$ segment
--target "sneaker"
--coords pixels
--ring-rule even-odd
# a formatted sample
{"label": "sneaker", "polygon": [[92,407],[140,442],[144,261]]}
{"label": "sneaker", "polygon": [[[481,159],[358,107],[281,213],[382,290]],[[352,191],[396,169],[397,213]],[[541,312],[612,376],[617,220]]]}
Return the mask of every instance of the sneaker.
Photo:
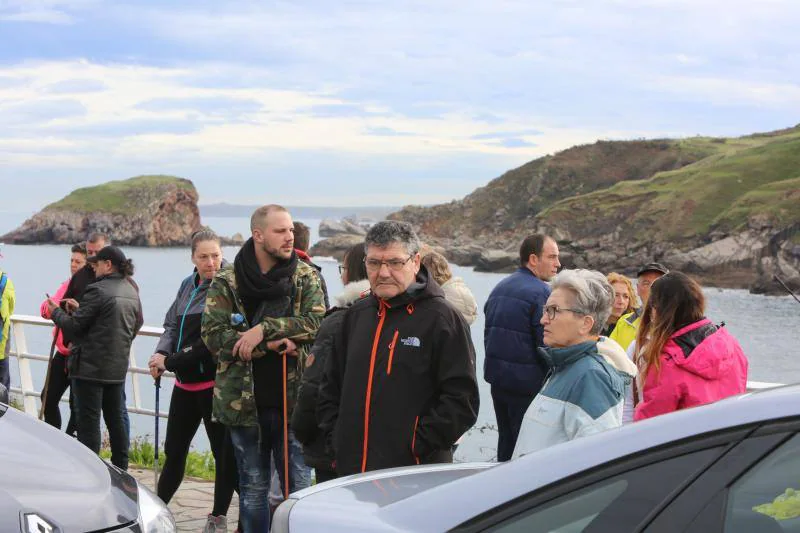
{"label": "sneaker", "polygon": [[203,530],[203,533],[227,533],[227,523],[225,515],[218,516],[214,516],[209,513],[206,524]]}

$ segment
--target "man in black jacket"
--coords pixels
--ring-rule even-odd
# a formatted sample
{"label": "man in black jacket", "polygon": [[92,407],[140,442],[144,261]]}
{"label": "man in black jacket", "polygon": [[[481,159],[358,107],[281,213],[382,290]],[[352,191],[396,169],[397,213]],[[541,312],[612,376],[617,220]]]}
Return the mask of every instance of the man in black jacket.
{"label": "man in black jacket", "polygon": [[420,263],[419,241],[409,223],[385,220],[372,227],[365,238],[367,273],[373,295],[357,302],[347,310],[325,367],[317,414],[335,458],[337,472],[342,475],[385,468],[425,463],[452,462],[452,445],[477,419],[479,396],[475,372],[475,354],[468,327],[458,311],[445,301],[443,292]]}
{"label": "man in black jacket", "polygon": [[128,464],[129,435],[125,425],[123,413],[127,414],[122,393],[129,364],[130,347],[135,336],[143,324],[142,311],[137,289],[130,277],[133,273],[133,265],[118,247],[108,246],[87,259],[95,268],[96,280],[87,286],[72,315],[65,312],[52,300],[48,301],[52,321],[74,340],[69,364],[77,411],[78,439],[97,454],[101,450],[100,419],[101,410],[109,433],[113,464],[126,471]]}

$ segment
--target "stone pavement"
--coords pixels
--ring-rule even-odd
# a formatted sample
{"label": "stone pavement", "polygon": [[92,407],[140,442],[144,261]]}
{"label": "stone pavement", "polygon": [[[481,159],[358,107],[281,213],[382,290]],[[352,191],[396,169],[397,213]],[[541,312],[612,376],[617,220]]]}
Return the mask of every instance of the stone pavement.
{"label": "stone pavement", "polygon": [[[173,514],[178,527],[178,531],[197,533],[202,531],[213,505],[213,482],[186,477],[168,506]],[[146,470],[131,468],[128,472],[152,490],[154,486],[154,474],[152,470]],[[228,517],[228,532],[234,532],[238,517],[238,496],[234,494],[230,507]]]}

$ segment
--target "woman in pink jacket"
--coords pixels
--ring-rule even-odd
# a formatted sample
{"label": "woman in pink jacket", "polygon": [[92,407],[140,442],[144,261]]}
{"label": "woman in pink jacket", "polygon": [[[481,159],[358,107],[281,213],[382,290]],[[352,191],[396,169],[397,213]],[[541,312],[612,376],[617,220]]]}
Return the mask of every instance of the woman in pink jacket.
{"label": "woman in pink jacket", "polygon": [[640,370],[638,385],[641,389],[640,400],[636,406],[634,419],[640,420],[682,409],[713,402],[723,398],[745,392],[748,370],[748,362],[738,342],[723,325],[717,326],[704,316],[705,301],[700,284],[681,272],[673,272],[661,277],[653,283],[637,336],[637,346],[644,346],[635,357]]}
{"label": "woman in pink jacket", "polygon": [[[46,383],[47,396],[44,408],[44,416],[45,422],[59,429],[61,428],[61,415],[59,407],[59,403],[63,394],[69,386],[69,380],[67,374],[67,358],[70,353],[70,348],[64,345],[63,335],[59,329],[55,328],[53,333],[56,337],[55,345],[57,352],[53,357],[47,384]],[[82,244],[72,245],[70,267],[71,276],[86,265],[87,259],[87,250]],[[60,304],[70,282],[71,278],[63,282],[51,299]],[[46,300],[41,304],[40,313],[43,318],[50,319],[51,315]],[[69,435],[74,435],[75,429],[75,421],[71,415],[66,430]],[[44,387],[41,397],[44,401]],[[69,405],[72,409],[72,400]]]}

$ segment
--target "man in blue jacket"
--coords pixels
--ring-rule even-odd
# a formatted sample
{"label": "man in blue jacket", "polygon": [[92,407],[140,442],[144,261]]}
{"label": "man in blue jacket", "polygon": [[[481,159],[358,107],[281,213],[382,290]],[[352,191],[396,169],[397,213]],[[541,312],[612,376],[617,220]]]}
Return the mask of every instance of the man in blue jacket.
{"label": "man in blue jacket", "polygon": [[484,307],[485,319],[484,344],[485,348],[484,379],[491,384],[491,392],[499,431],[497,453],[498,461],[506,461],[510,459],[515,446],[524,414],[533,399],[542,387],[546,371],[546,365],[536,350],[543,345],[543,328],[540,322],[545,304],[550,294],[550,289],[546,282],[556,275],[560,267],[558,246],[553,239],[541,234],[534,234],[523,240],[520,249],[520,267],[512,274],[500,282],[493,290]]}

